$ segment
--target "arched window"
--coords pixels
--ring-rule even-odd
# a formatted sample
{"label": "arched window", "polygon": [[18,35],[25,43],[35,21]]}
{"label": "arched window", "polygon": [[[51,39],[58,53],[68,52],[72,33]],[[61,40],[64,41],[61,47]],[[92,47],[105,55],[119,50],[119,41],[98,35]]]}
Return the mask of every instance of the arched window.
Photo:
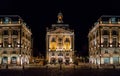
{"label": "arched window", "polygon": [[12,57],[11,59],[11,63],[14,64],[18,63],[17,62],[17,58],[16,57]]}
{"label": "arched window", "polygon": [[62,42],[62,38],[58,38],[58,41],[61,42]]}
{"label": "arched window", "polygon": [[56,42],[55,39],[56,38],[52,38],[51,42]]}
{"label": "arched window", "polygon": [[59,53],[58,56],[63,56],[63,54],[61,53]]}
{"label": "arched window", "polygon": [[2,64],[7,64],[8,62],[8,57],[4,56],[2,59]]}
{"label": "arched window", "polygon": [[17,30],[13,30],[12,34],[14,35],[18,35],[18,31]]}
{"label": "arched window", "polygon": [[8,30],[4,30],[3,33],[3,35],[8,35]]}
{"label": "arched window", "polygon": [[65,42],[70,42],[69,38],[67,38],[66,37]]}
{"label": "arched window", "polygon": [[109,35],[109,31],[107,30],[103,30],[103,35]]}
{"label": "arched window", "polygon": [[55,53],[52,53],[52,56],[55,56]]}
{"label": "arched window", "polygon": [[118,32],[116,30],[112,30],[112,35],[118,35]]}

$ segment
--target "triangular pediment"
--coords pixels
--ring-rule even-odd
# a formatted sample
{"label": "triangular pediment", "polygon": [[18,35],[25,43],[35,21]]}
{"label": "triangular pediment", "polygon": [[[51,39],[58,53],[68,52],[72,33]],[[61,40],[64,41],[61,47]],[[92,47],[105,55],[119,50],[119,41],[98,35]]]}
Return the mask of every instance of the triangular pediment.
{"label": "triangular pediment", "polygon": [[68,29],[61,28],[57,28],[53,30],[50,32],[59,33],[70,33],[72,32]]}

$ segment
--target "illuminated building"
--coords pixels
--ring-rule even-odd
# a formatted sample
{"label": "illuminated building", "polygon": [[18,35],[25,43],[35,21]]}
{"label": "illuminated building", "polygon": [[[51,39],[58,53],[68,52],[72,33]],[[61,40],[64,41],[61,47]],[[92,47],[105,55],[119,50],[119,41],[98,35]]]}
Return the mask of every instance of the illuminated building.
{"label": "illuminated building", "polygon": [[0,64],[9,64],[7,65],[13,64],[20,65],[25,64],[29,64],[29,60],[31,56],[31,34],[32,36],[31,30],[27,27],[25,21],[24,23],[20,16],[16,15],[1,15],[0,18]]}
{"label": "illuminated building", "polygon": [[69,29],[69,25],[67,24],[63,24],[63,17],[62,13],[58,13],[58,19],[57,24],[52,24],[52,27],[51,28],[47,28],[46,41],[46,58],[48,61],[48,63],[66,63],[70,64],[68,63],[73,63],[74,51],[74,31]]}
{"label": "illuminated building", "polygon": [[106,64],[120,64],[120,16],[109,16],[103,15],[105,16],[101,16],[98,20],[94,25],[95,25],[89,32],[88,36],[89,40],[89,49],[90,63],[97,64],[101,64],[99,65]]}

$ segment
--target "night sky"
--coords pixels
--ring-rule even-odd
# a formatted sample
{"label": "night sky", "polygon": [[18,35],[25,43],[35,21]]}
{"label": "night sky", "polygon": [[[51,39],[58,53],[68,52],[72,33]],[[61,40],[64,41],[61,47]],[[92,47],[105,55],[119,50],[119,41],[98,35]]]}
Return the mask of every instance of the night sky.
{"label": "night sky", "polygon": [[34,52],[34,56],[37,56],[39,52],[45,53],[46,47],[45,43],[46,27],[50,27],[53,24],[57,23],[57,15],[59,12],[60,10],[63,14],[63,22],[70,25],[70,28],[74,29],[75,33],[75,50],[79,52],[83,52],[84,55],[87,55],[88,51],[88,37],[87,37],[89,30],[101,15],[120,15],[120,4],[116,0],[112,1],[108,0],[109,1],[103,0],[98,0],[94,1],[90,0],[77,0],[79,1],[71,0],[1,0],[0,3],[0,15],[20,15],[22,18],[32,30],[34,42],[34,46],[33,50]]}

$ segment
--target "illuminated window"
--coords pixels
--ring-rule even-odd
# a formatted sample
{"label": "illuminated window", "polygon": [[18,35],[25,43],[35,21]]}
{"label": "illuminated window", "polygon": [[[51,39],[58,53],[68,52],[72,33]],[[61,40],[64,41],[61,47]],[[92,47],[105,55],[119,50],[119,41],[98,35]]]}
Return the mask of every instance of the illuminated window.
{"label": "illuminated window", "polygon": [[7,64],[8,62],[8,56],[7,58],[6,56],[2,58],[2,64]]}
{"label": "illuminated window", "polygon": [[5,17],[5,19],[4,23],[8,23],[9,22],[9,18],[7,17]]}
{"label": "illuminated window", "polygon": [[109,64],[110,62],[110,58],[104,58],[104,64]]}
{"label": "illuminated window", "polygon": [[12,57],[11,59],[11,63],[14,64],[18,63],[17,62],[17,58],[16,57]]}
{"label": "illuminated window", "polygon": [[113,57],[113,63],[115,64],[119,64],[119,57]]}
{"label": "illuminated window", "polygon": [[118,20],[116,19],[118,18],[112,17],[111,19],[111,23],[117,23]]}

